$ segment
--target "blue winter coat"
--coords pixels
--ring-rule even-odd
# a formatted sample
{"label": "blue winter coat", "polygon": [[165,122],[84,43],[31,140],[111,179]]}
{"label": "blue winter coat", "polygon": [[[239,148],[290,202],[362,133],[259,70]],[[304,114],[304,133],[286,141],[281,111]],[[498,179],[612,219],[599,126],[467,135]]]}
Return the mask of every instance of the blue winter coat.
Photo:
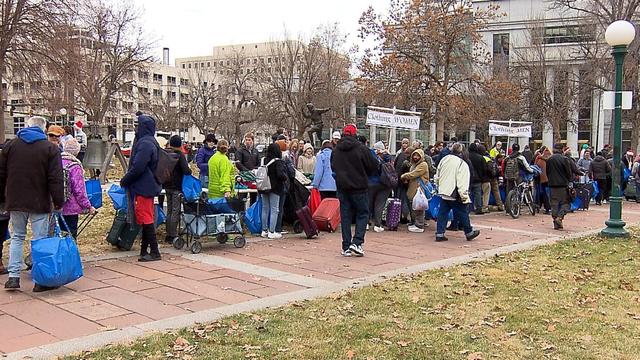
{"label": "blue winter coat", "polygon": [[210,148],[205,144],[198,149],[195,160],[201,175],[208,176],[209,172],[208,161],[214,154],[216,150],[215,148]]}
{"label": "blue winter coat", "polygon": [[145,115],[138,116],[138,125],[132,149],[132,152],[128,171],[121,180],[121,186],[131,192],[131,196],[140,195],[146,197],[154,197],[160,194],[161,190],[161,186],[156,180],[154,174],[158,161],[158,154],[159,146],[155,138],[155,121],[152,117]]}
{"label": "blue winter coat", "polygon": [[332,173],[331,164],[331,160],[332,148],[323,148],[320,152],[316,157],[316,161],[312,186],[320,191],[336,191],[337,189],[335,180]]}
{"label": "blue winter coat", "polygon": [[384,154],[382,159],[376,154],[375,150],[371,149],[370,148],[370,152],[372,156],[378,163],[378,167],[376,171],[371,175],[368,176],[368,181],[369,185],[381,184],[380,178],[381,174],[381,167],[383,160],[384,162],[388,162],[392,159],[391,158],[388,154]]}

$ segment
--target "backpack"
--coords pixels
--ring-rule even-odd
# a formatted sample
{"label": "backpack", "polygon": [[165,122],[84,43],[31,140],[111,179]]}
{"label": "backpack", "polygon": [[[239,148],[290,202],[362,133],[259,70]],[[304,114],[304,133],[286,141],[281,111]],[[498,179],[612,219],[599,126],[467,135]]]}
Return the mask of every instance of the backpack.
{"label": "backpack", "polygon": [[505,161],[504,174],[504,178],[507,180],[518,180],[519,170],[518,158],[508,157],[503,161]]}
{"label": "backpack", "polygon": [[493,178],[497,178],[499,175],[499,171],[498,166],[495,160],[485,156],[484,158],[486,163],[486,171],[492,179]]}
{"label": "backpack", "polygon": [[398,176],[392,163],[390,162],[382,162],[381,167],[381,174],[380,179],[381,183],[387,187],[391,188],[395,188],[398,183]]}
{"label": "backpack", "polygon": [[272,159],[269,163],[261,165],[256,172],[256,190],[263,192],[270,191],[272,187],[271,188],[271,183],[268,174],[268,166],[274,163],[277,159]]}
{"label": "backpack", "polygon": [[78,165],[76,166],[80,166],[78,164],[73,162],[69,162],[68,164],[63,167],[63,173],[64,195],[64,202],[66,203],[71,197],[72,192],[70,186],[71,186],[70,181],[70,172],[72,167]]}
{"label": "backpack", "polygon": [[173,175],[173,171],[175,168],[179,160],[179,155],[175,153],[170,153],[162,149],[158,145],[158,160],[156,168],[154,174],[156,180],[159,184],[163,185],[171,181]]}

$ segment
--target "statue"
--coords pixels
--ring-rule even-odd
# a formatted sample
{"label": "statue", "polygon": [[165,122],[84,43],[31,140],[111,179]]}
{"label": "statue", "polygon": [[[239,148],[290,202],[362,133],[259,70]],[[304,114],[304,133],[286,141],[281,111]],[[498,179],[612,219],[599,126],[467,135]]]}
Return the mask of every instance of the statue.
{"label": "statue", "polygon": [[311,142],[314,142],[313,134],[315,133],[319,141],[322,142],[322,133],[323,127],[322,114],[329,111],[330,108],[319,109],[314,107],[313,103],[306,104],[306,110],[304,107],[302,110],[303,117],[307,119],[311,119],[311,125],[307,133]]}

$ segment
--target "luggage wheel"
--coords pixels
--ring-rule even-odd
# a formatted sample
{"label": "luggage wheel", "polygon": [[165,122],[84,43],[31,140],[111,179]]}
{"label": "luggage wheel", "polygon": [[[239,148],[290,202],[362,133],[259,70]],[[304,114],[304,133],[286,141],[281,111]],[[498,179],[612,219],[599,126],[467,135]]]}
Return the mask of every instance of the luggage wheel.
{"label": "luggage wheel", "polygon": [[293,224],[293,227],[294,233],[298,234],[303,232],[304,230],[303,226],[302,225],[299,220],[295,220]]}
{"label": "luggage wheel", "polygon": [[216,238],[217,242],[221,244],[225,244],[228,240],[228,234],[223,233],[221,234],[216,235]]}
{"label": "luggage wheel", "polygon": [[175,249],[179,250],[183,248],[185,244],[185,241],[180,237],[176,237],[175,239],[174,237],[172,244]]}
{"label": "luggage wheel", "polygon": [[234,246],[237,248],[243,248],[246,244],[246,240],[244,236],[236,236],[234,239]]}
{"label": "luggage wheel", "polygon": [[193,254],[197,254],[201,252],[202,248],[202,244],[198,241],[194,241],[191,245],[191,251]]}

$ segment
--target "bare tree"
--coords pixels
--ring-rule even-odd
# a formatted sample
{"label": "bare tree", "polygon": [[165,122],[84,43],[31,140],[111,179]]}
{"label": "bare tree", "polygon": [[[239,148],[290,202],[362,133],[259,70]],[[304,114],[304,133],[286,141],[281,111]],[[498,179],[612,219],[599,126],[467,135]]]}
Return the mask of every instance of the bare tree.
{"label": "bare tree", "polygon": [[[54,33],[64,13],[69,10],[66,0],[0,0],[0,83],[4,83],[8,73],[19,76],[24,68],[30,68],[34,58],[47,56],[46,52],[42,50],[42,43],[47,41]],[[4,141],[5,135],[4,107],[0,113],[0,141]],[[4,103],[4,93],[0,90],[0,104]]]}
{"label": "bare tree", "polygon": [[194,125],[204,134],[217,132],[221,124],[221,120],[226,112],[226,108],[223,105],[222,89],[214,71],[206,71],[202,68],[188,70],[188,77],[184,80],[186,83],[181,84],[181,88],[186,90],[180,94],[180,106],[186,117],[189,125]]}

